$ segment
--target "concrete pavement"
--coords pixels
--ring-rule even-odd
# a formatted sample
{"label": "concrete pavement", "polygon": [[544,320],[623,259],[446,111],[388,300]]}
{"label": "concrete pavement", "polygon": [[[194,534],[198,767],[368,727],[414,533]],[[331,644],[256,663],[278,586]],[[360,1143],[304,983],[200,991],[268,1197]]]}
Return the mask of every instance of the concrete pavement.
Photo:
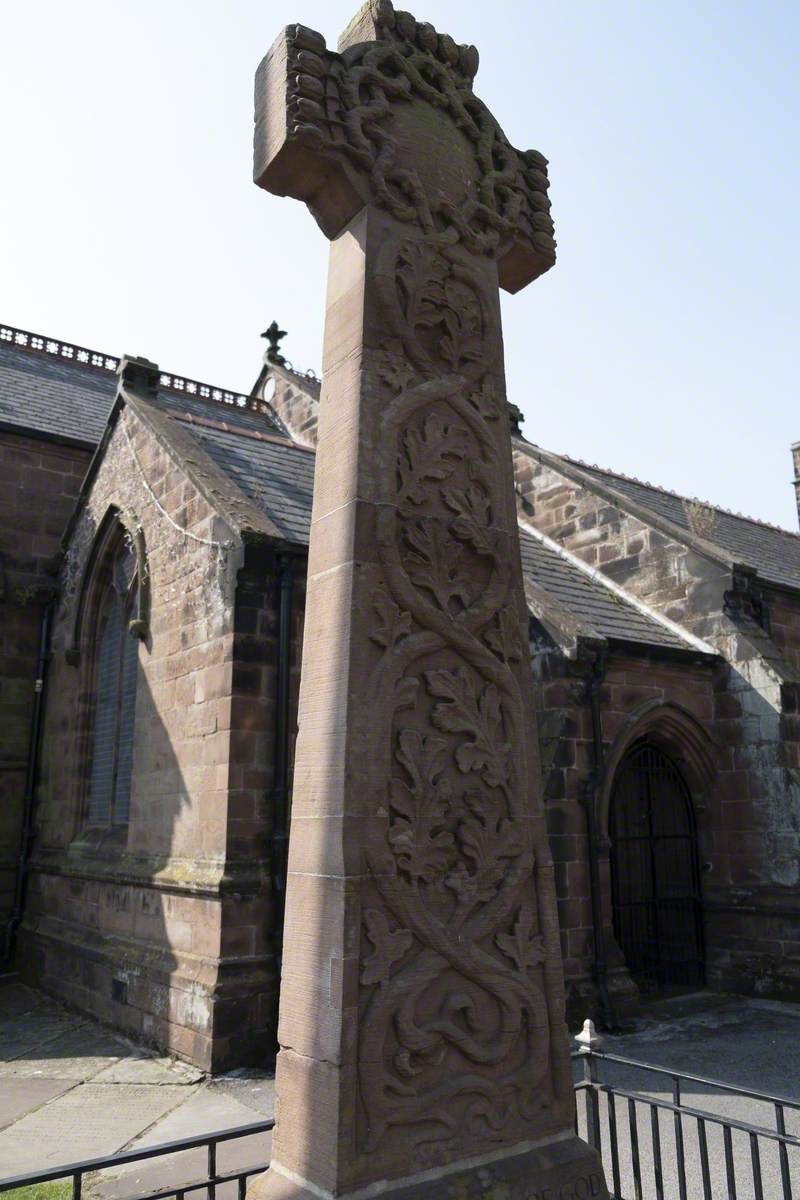
{"label": "concrete pavement", "polygon": [[[111,1155],[120,1151],[247,1124],[272,1115],[274,1090],[272,1076],[266,1072],[237,1072],[211,1079],[196,1069],[138,1046],[86,1017],[68,1011],[43,994],[14,980],[0,984],[0,1178],[96,1157]],[[259,1162],[269,1158],[269,1139],[263,1137],[235,1145],[248,1162]],[[117,1179],[112,1177],[94,1180],[96,1195],[117,1195]],[[175,1166],[183,1171],[187,1164],[180,1160]]]}

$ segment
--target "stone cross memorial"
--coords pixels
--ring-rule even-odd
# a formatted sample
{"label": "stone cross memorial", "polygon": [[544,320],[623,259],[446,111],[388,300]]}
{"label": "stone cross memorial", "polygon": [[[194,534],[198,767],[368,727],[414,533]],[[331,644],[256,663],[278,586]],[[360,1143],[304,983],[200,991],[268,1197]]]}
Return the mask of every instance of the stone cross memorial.
{"label": "stone cross memorial", "polygon": [[504,379],[498,288],[516,293],[555,261],[545,158],[514,149],[472,87],[478,52],[378,0],[356,15],[333,52],[320,35],[298,24],[286,28],[257,71],[254,175],[260,187],[305,201],[331,244],[299,722],[292,811],[277,1069],[277,1116],[271,1169],[251,1184],[251,1197],[390,1196],[511,1200],[594,1200],[608,1195],[597,1155],[576,1136],[556,907],[540,789]]}

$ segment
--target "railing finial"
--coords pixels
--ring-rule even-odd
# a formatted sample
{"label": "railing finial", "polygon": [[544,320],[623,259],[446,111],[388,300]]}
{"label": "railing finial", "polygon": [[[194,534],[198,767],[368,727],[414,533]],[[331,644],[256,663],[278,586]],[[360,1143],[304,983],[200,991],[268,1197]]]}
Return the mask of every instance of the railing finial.
{"label": "railing finial", "polygon": [[573,1038],[581,1050],[590,1051],[599,1049],[603,1042],[603,1040],[597,1032],[595,1024],[592,1019],[588,1018],[584,1021],[582,1031]]}

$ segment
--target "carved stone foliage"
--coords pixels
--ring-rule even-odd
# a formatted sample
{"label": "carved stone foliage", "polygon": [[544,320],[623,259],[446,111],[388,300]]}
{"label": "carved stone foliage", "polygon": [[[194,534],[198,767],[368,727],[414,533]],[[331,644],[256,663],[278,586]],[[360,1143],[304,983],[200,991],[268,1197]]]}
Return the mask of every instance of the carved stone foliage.
{"label": "carved stone foliage", "polygon": [[[373,20],[378,40],[351,46],[340,55],[327,49],[322,36],[300,25],[289,28],[288,136],[316,153],[337,156],[366,181],[371,198],[398,219],[418,225],[426,234],[443,233],[475,254],[497,255],[513,238],[528,241],[550,266],[556,252],[548,191],[547,160],[535,150],[519,151],[512,147],[490,112],[471,90],[478,63],[475,47],[457,45],[450,37],[392,7],[388,0],[373,0]],[[446,187],[442,185],[442,162],[434,172],[423,173],[438,155],[419,155],[419,146],[431,123],[421,110],[426,107],[449,119],[453,137],[439,139],[439,156],[454,152],[457,160]],[[455,192],[451,186],[456,175],[462,180]]]}
{"label": "carved stone foliage", "polygon": [[389,241],[380,273],[386,330],[378,372],[386,402],[379,437],[384,494],[379,519],[380,581],[373,595],[368,634],[377,656],[368,691],[376,713],[368,756],[371,772],[367,794],[375,800],[366,835],[367,865],[361,955],[360,1088],[362,1149],[381,1149],[396,1138],[413,1145],[420,1161],[437,1162],[468,1146],[525,1134],[533,1114],[552,1105],[543,937],[538,918],[534,854],[527,813],[524,711],[516,671],[523,652],[508,563],[514,546],[503,501],[506,428],[491,366],[500,339],[484,283],[457,254],[433,236]]}

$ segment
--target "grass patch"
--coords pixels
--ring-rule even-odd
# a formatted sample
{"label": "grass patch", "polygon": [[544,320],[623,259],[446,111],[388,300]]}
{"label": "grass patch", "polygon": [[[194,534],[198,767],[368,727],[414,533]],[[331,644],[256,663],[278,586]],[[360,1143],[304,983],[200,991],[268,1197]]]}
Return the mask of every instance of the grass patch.
{"label": "grass patch", "polygon": [[68,1179],[53,1181],[21,1187],[4,1193],[4,1197],[9,1197],[13,1200],[70,1200],[72,1193],[72,1179]]}

